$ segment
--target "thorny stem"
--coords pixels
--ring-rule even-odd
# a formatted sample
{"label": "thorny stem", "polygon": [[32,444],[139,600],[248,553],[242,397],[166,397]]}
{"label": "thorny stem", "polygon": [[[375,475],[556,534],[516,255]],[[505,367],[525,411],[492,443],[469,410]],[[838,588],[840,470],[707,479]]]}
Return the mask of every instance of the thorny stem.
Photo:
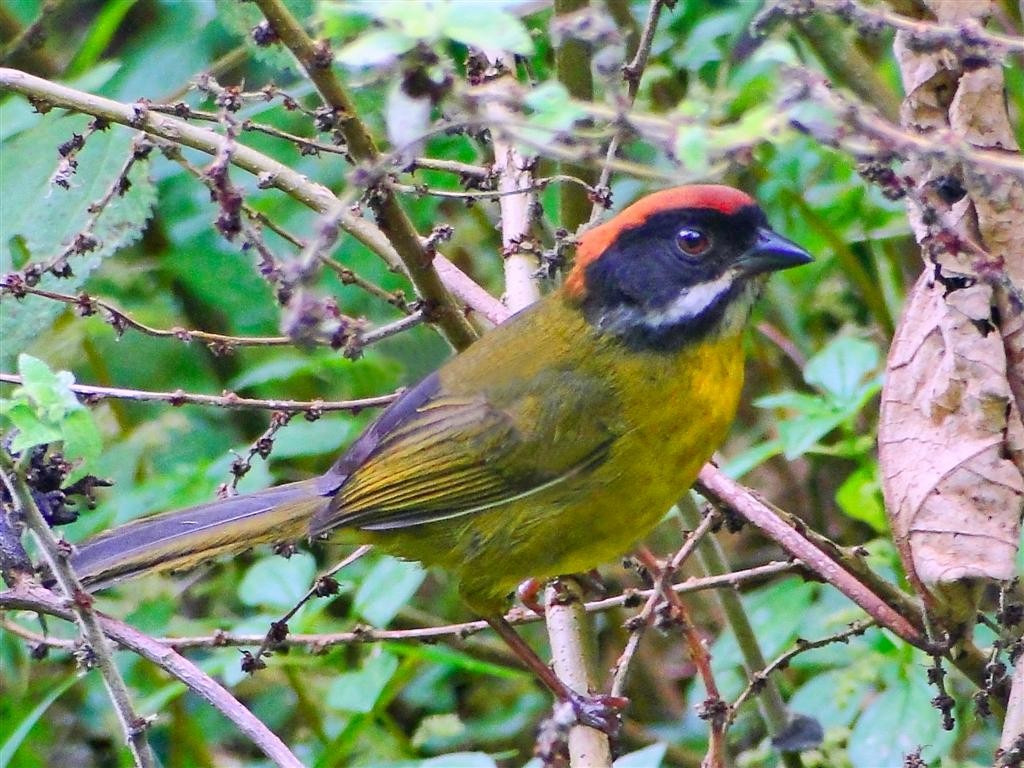
{"label": "thorny stem", "polygon": [[99,669],[135,764],[141,768],[156,768],[157,762],[147,738],[148,720],[136,714],[130,692],[112,658],[112,651],[102,626],[92,607],[93,600],[80,583],[68,559],[70,551],[66,544],[58,543],[37,505],[31,491],[17,470],[14,461],[5,449],[0,449],[0,474],[10,494],[16,510],[34,536],[71,610],[71,614],[87,646],[87,666],[94,666]]}

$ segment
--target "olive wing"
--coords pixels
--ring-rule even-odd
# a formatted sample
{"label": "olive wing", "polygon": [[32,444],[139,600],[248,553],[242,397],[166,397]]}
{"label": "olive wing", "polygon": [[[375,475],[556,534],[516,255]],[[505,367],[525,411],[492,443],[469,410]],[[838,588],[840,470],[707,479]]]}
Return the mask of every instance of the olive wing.
{"label": "olive wing", "polygon": [[[316,535],[342,526],[376,531],[400,529],[475,513],[530,496],[590,470],[604,460],[615,433],[591,415],[607,411],[609,391],[604,384],[563,372],[556,381],[534,382],[519,395],[498,391],[489,394],[455,395],[442,392],[435,375],[408,393],[359,439],[331,471],[341,480],[330,506],[315,516],[311,531]],[[566,375],[574,380],[567,388]]]}

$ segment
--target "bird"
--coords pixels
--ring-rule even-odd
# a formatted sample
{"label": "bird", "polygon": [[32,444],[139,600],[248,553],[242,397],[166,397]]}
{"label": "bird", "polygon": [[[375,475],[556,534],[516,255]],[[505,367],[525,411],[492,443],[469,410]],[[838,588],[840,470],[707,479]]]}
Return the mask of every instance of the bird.
{"label": "bird", "polygon": [[466,605],[490,623],[559,698],[571,702],[580,722],[609,729],[608,709],[622,704],[568,689],[503,618],[511,594],[520,582],[582,572],[624,555],[655,527],[724,440],[737,409],[744,374],[743,331],[769,274],[811,262],[808,252],[772,230],[762,209],[750,195],[728,186],[705,184],[675,187],[649,194],[579,237],[575,261],[560,287],[487,333],[397,398],[321,476],[149,517],[100,534],[76,547],[70,562],[86,586],[95,590],[147,572],[183,569],[260,544],[324,537],[344,543],[370,544],[391,555],[442,568],[454,577]]}

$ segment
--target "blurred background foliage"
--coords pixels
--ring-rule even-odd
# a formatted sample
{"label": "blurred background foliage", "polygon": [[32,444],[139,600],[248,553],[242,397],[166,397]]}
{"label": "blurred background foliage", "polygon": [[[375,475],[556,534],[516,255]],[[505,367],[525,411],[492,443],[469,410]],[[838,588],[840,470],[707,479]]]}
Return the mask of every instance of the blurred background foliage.
{"label": "blurred background foliage", "polygon": [[[814,265],[775,277],[756,313],[742,412],[721,455],[727,470],[842,544],[866,546],[872,566],[898,581],[901,571],[883,511],[873,436],[883,360],[905,293],[921,267],[902,204],[890,201],[858,176],[853,159],[801,130],[801,121],[828,120],[824,108],[800,102],[779,106],[794,86],[786,68],[799,65],[827,73],[839,87],[864,92],[843,61],[870,61],[874,107],[886,113],[901,93],[888,35],[860,39],[833,18],[818,16],[758,39],[748,29],[760,2],[681,2],[662,15],[634,109],[674,127],[662,143],[640,136],[626,141],[619,156],[647,172],[612,174],[614,208],[672,181],[713,177],[756,195],[774,226],[817,256]],[[30,424],[48,441],[63,438],[91,472],[115,482],[65,533],[72,541],[149,512],[204,501],[232,479],[230,465],[267,427],[269,413],[107,400],[79,410],[49,371],[67,370],[82,383],[154,390],[333,400],[389,393],[435,368],[450,352],[438,334],[423,325],[368,348],[355,360],[328,348],[253,347],[218,355],[202,344],[124,331],[43,297],[3,298],[3,367],[38,386],[4,390],[5,426]],[[512,766],[529,760],[536,724],[549,708],[548,696],[485,635],[455,646],[382,643],[275,654],[254,677],[241,673],[237,648],[190,651],[204,670],[219,677],[310,766]],[[648,2],[595,1],[588,28],[552,33],[553,10],[541,2],[295,2],[288,6],[332,45],[334,64],[378,142],[421,133],[431,121],[460,111],[443,99],[418,118],[395,90],[402,75],[416,69],[433,82],[464,81],[469,46],[499,47],[520,54],[519,79],[525,88],[522,147],[541,155],[537,176],[556,173],[555,137],[574,127],[606,140],[608,104],[624,92],[618,70],[648,11]],[[262,18],[248,3],[144,0],[85,1],[47,4],[47,39],[12,63],[127,104],[142,98],[215,111],[210,96],[187,85],[212,67],[220,84],[244,83],[251,92],[272,81],[306,109],[286,110],[280,101],[246,102],[236,116],[330,143],[306,113],[320,102],[282,46],[256,46],[250,31]],[[72,262],[74,278],[42,277],[41,287],[102,297],[142,323],[244,336],[278,334],[280,310],[251,253],[217,233],[209,190],[156,151],[130,170],[131,189],[106,208],[93,229],[103,246]],[[956,726],[944,732],[924,675],[927,658],[890,636],[871,629],[861,638],[801,655],[778,678],[793,710],[817,717],[827,735],[805,766],[896,766],[917,746],[928,765],[984,765],[996,747],[998,727],[971,712],[969,684],[953,674]],[[52,185],[61,145],[89,121],[57,110],[41,115],[9,93],[0,103],[0,272],[54,257],[87,222],[90,206],[117,178],[131,149],[132,133],[118,126],[89,136],[67,190]],[[129,765],[97,673],[79,674],[71,655],[55,650],[42,662],[24,640],[0,628],[0,766]],[[339,553],[319,545],[285,559],[260,550],[179,578],[153,578],[102,593],[98,606],[155,636],[264,631]],[[627,691],[632,703],[619,766],[697,765],[708,731],[693,709],[703,696],[677,635],[646,636]],[[307,604],[289,624],[292,632],[336,632],[362,625],[401,627],[469,618],[444,575],[376,555],[340,573],[340,596]],[[124,652],[116,657],[144,713],[161,713],[150,736],[166,766],[261,764],[261,759],[218,714],[146,663]],[[746,590],[743,599],[766,657],[842,629],[862,613],[830,587],[788,576]],[[401,202],[422,235],[443,222],[455,230],[445,254],[496,294],[502,293],[498,205],[406,193]],[[238,486],[244,491],[321,472],[373,417],[373,413],[293,419]],[[302,154],[295,144],[253,131],[239,139],[340,193],[360,186],[339,154]],[[745,685],[738,648],[706,592],[688,602],[708,637],[723,696],[734,698]],[[554,54],[561,37],[576,34],[593,45],[596,110],[572,100],[555,77]],[[289,232],[312,237],[316,216],[296,202],[233,169],[247,202]],[[402,316],[395,307],[325,270],[318,287],[348,315],[381,325]],[[342,236],[332,256],[366,280],[414,299],[412,287],[354,239]],[[424,156],[484,165],[492,161],[486,137],[474,130],[430,135]],[[743,767],[777,764],[754,707],[746,707],[730,735]],[[780,556],[774,545],[746,530],[719,536],[736,569]],[[596,617],[603,669],[614,661],[626,636],[622,608]],[[6,40],[40,15],[42,0],[15,0],[0,9]],[[540,196],[546,248],[561,222],[558,185],[552,183]],[[452,174],[392,169],[400,182],[457,190]],[[650,542],[656,552],[679,546],[679,521],[670,514]],[[612,562],[601,571],[611,591],[637,585],[635,574]],[[89,413],[103,444],[65,425]],[[1023,104],[1020,72],[1007,70],[1016,118]],[[294,256],[294,246],[267,231],[273,251]],[[46,632],[71,639],[74,628],[50,620]],[[536,624],[523,630],[535,647],[544,648],[544,634]],[[6,617],[38,632],[44,628],[29,616]],[[1019,9],[1007,1],[1004,13],[1019,30]],[[65,404],[39,418],[48,398]],[[201,168],[210,158],[185,152]]]}

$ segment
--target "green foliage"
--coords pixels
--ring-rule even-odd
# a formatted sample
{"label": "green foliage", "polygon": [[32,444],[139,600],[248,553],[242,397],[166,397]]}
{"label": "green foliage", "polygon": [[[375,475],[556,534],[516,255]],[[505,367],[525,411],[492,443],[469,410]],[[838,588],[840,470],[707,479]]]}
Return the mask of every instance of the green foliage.
{"label": "green foliage", "polygon": [[60,442],[64,457],[77,465],[69,479],[73,480],[87,473],[102,449],[102,440],[91,412],[80,403],[70,388],[75,378],[66,371],[55,373],[43,362],[27,354],[18,356],[18,371],[22,380],[22,385],[14,390],[11,397],[0,399],[0,422],[6,431],[12,429],[9,450],[21,453],[31,448]]}
{"label": "green foliage", "polygon": [[[90,135],[77,157],[77,168],[66,190],[52,183],[62,161],[54,147],[86,132],[89,119],[83,116],[65,117],[50,113],[29,130],[0,142],[0,178],[7,180],[0,203],[0,273],[20,269],[33,262],[48,262],[58,259],[93,217],[89,207],[98,202],[114,184],[131,154],[132,132],[115,127]],[[128,177],[131,187],[106,207],[88,230],[96,244],[84,256],[73,259],[74,280],[62,280],[47,272],[42,276],[38,287],[72,294],[103,260],[139,239],[156,199],[155,189],[148,175],[148,160],[135,163]],[[16,304],[5,300],[0,316],[0,335],[4,340],[0,358],[8,365],[16,351],[23,348],[61,312],[61,304],[30,295]]]}

